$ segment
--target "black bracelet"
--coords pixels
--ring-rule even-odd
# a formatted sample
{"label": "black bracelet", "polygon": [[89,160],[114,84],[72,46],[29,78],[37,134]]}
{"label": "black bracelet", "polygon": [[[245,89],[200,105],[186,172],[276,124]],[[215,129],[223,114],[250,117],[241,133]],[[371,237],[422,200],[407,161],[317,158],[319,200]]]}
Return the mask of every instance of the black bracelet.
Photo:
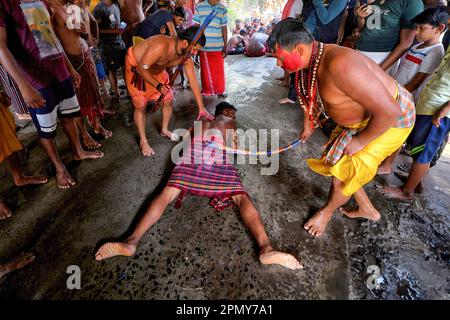
{"label": "black bracelet", "polygon": [[157,90],[160,91],[161,91],[161,89],[163,85],[162,83],[158,83],[158,85],[156,87]]}

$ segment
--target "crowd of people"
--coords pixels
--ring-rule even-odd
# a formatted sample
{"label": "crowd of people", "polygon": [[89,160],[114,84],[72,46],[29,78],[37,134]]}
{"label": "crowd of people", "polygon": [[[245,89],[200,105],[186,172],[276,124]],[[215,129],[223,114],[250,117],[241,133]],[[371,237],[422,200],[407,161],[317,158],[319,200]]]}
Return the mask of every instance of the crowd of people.
{"label": "crowd of people", "polygon": [[[219,135],[193,137],[189,150],[177,163],[165,188],[151,203],[130,237],[122,242],[105,243],[94,256],[99,261],[118,255],[132,256],[140,239],[159,219],[168,205],[176,199],[178,208],[184,196],[190,194],[211,198],[210,204],[218,211],[235,204],[260,248],[259,257],[262,264],[278,264],[291,269],[303,268],[302,263],[293,256],[276,250],[272,247],[259,214],[242,184],[234,166],[226,160],[226,151],[220,152],[221,163],[191,163],[195,155],[209,152],[209,142],[237,147],[236,137],[226,137],[226,129],[236,130],[236,107],[223,101],[216,106],[215,115],[208,114],[202,96],[227,97],[224,60],[228,54],[243,54],[253,57],[271,54],[286,73],[282,80],[289,88],[288,96],[279,103],[297,103],[303,111],[304,121],[300,139],[304,144],[318,127],[330,128],[329,141],[321,158],[308,160],[309,167],[319,174],[333,177],[328,201],[304,226],[313,237],[322,235],[336,210],[351,218],[380,219],[380,213],[365,193],[364,186],[378,174],[391,174],[396,156],[403,151],[413,158],[412,168],[402,167],[408,174],[403,185],[381,187],[378,191],[393,199],[410,200],[423,190],[422,181],[439,157],[447,141],[450,130],[450,65],[449,32],[450,16],[447,1],[397,0],[288,0],[279,20],[267,21],[257,18],[236,21],[229,37],[227,7],[218,0],[192,1],[148,0],[0,0],[0,78],[3,88],[0,92],[0,160],[8,163],[16,186],[48,183],[48,176],[27,176],[18,155],[23,148],[16,135],[14,120],[8,106],[21,118],[31,118],[42,146],[56,170],[57,185],[62,189],[69,189],[76,184],[60,158],[55,142],[58,123],[62,126],[76,160],[100,159],[104,156],[99,139],[109,139],[114,134],[104,126],[104,117],[117,111],[115,105],[127,96],[131,99],[142,156],[150,157],[156,153],[150,145],[145,132],[147,109],[162,111],[161,135],[176,142],[180,139],[169,128],[173,109],[175,81],[180,74],[182,86],[186,77],[198,107],[197,119],[202,121],[202,133],[214,128]],[[34,255],[27,253],[0,267],[0,276],[33,261]],[[213,10],[217,13],[200,37],[195,38],[200,26]],[[0,219],[11,218],[12,212],[0,200]],[[342,208],[353,196],[359,207],[352,211]],[[118,86],[122,73],[126,87]],[[200,73],[200,83],[197,78],[196,66]]]}

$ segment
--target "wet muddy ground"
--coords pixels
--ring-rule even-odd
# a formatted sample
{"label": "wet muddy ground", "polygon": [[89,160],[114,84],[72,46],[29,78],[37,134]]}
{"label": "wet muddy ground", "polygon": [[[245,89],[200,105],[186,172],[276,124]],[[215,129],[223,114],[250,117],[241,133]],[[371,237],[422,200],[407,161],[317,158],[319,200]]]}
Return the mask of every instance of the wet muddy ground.
{"label": "wet muddy ground", "polygon": [[[37,259],[25,268],[0,279],[0,297],[27,299],[450,299],[450,209],[449,152],[445,153],[425,181],[426,192],[410,202],[388,200],[374,190],[375,183],[399,184],[400,180],[394,175],[379,177],[365,188],[382,215],[381,221],[350,220],[336,213],[322,238],[314,239],[304,231],[303,224],[326,200],[330,179],[313,174],[306,166],[305,157],[319,156],[326,137],[320,132],[316,133],[308,144],[282,154],[278,171],[275,175],[261,176],[261,168],[268,168],[268,164],[242,164],[237,166],[244,185],[256,204],[274,246],[298,256],[305,264],[305,269],[293,272],[276,266],[263,266],[258,262],[255,243],[234,208],[217,214],[209,205],[207,199],[187,196],[180,211],[170,206],[159,222],[145,235],[135,256],[131,258],[120,257],[101,262],[94,261],[95,250],[106,241],[123,237],[168,178],[172,167],[170,152],[174,144],[159,136],[160,114],[148,115],[147,130],[150,143],[157,153],[152,159],[140,156],[135,130],[131,122],[130,100],[123,99],[118,114],[107,118],[106,125],[115,133],[111,139],[102,141],[105,158],[78,163],[73,161],[65,136],[59,128],[57,143],[61,155],[78,184],[68,192],[58,190],[54,176],[46,186],[15,188],[5,163],[0,166],[0,192],[14,211],[14,217],[0,223],[0,259],[4,260],[20,252],[31,250]],[[251,58],[237,56],[226,59],[228,101],[238,107],[237,122],[241,129],[280,129],[280,145],[288,144],[297,138],[301,122],[301,111],[294,105],[280,105],[276,102],[286,95],[286,90],[274,78],[283,75],[271,57]],[[44,171],[53,176],[52,168],[30,126],[19,131],[28,152],[28,169],[34,173]],[[189,128],[195,118],[195,105],[190,90],[178,92],[171,128]],[[75,264],[81,269],[81,290],[67,290],[67,267]],[[206,101],[212,113],[217,100],[209,97]],[[397,161],[410,163],[410,159],[403,156]]]}

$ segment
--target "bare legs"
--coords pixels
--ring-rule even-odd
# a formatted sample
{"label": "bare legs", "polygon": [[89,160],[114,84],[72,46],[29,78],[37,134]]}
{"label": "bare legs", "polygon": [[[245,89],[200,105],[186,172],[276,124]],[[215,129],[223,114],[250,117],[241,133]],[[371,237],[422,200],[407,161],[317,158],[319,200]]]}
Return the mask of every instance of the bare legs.
{"label": "bare legs", "polygon": [[90,150],[94,149],[98,149],[101,145],[101,144],[92,138],[92,137],[87,130],[84,121],[81,116],[74,119],[75,120],[76,126],[81,135],[82,140],[85,147]]}
{"label": "bare legs", "polygon": [[259,255],[260,262],[263,264],[277,264],[290,269],[294,270],[303,268],[302,263],[298,261],[295,257],[289,254],[277,251],[273,248],[268,237],[258,212],[251,200],[247,195],[237,195],[232,197],[238,208],[245,225],[250,231],[258,244],[260,252]]}
{"label": "bare legs", "polygon": [[400,152],[401,150],[401,148],[400,148],[390,156],[384,160],[382,164],[379,167],[377,173],[379,175],[387,175],[391,173],[393,164],[396,158]]}
{"label": "bare legs", "polygon": [[118,82],[117,78],[116,71],[110,70],[108,73],[108,77],[110,82],[111,88],[115,95],[115,100],[117,101],[120,99],[120,95],[118,87]]}
{"label": "bare legs", "polygon": [[0,264],[0,278],[9,273],[16,270],[20,269],[24,267],[30,263],[35,259],[35,257],[32,253],[28,252],[26,253],[22,253],[3,264]]}
{"label": "bare legs", "polygon": [[[177,198],[181,191],[178,189],[170,187],[165,187],[161,194],[154,199],[147,210],[145,214],[139,222],[131,236],[127,238],[124,242],[107,243],[100,248],[96,254],[96,260],[101,260],[120,255],[125,256],[129,256],[133,255],[140,240],[145,233],[158,221],[169,204]],[[296,260],[292,255],[276,251],[272,247],[258,213],[248,196],[238,195],[233,198],[240,211],[245,224],[249,229],[256,240],[260,249],[260,259],[263,264],[279,264],[291,269],[297,269],[302,268],[301,263]]]}
{"label": "bare legs", "polygon": [[[328,223],[336,209],[338,209],[350,200],[351,198],[342,194],[343,183],[333,176],[332,185],[329,194],[329,198],[326,204],[312,218],[308,220],[304,227],[310,234],[317,237],[323,234]],[[348,211],[344,209],[339,210],[348,217],[355,218],[359,217],[373,220],[380,220],[380,214],[373,206],[365,191],[362,188],[353,195],[358,204],[358,209],[354,211]]]}
{"label": "bare legs", "polygon": [[[150,146],[147,139],[145,130],[146,120],[146,108],[135,108],[134,114],[134,118],[135,124],[139,135],[140,143],[139,141],[141,151],[144,156],[151,156],[156,153]],[[176,140],[176,137],[174,137],[173,133],[168,130],[169,123],[173,112],[173,101],[170,101],[163,104],[161,112],[162,112],[162,124],[161,135],[168,138],[172,140]]]}
{"label": "bare legs", "polygon": [[25,170],[19,160],[18,153],[16,152],[9,156],[6,160],[11,170],[14,180],[16,186],[23,186],[32,184],[35,185],[44,184],[48,182],[48,178],[45,176],[28,176],[25,174]]}
{"label": "bare legs", "polygon": [[[43,147],[56,169],[56,175],[59,188],[65,189],[75,185],[75,182],[67,171],[56,150],[56,147],[54,139],[41,138],[40,140]],[[98,151],[90,152],[84,151],[80,142],[76,125],[76,120],[72,118],[62,118],[62,124],[63,128],[69,140],[74,156],[75,160],[102,158],[103,153]]]}
{"label": "bare legs", "polygon": [[146,112],[145,108],[141,109],[139,109],[135,108],[134,115],[134,120],[136,127],[138,131],[140,142],[139,141],[141,153],[145,156],[149,157],[155,154],[155,152],[150,146],[147,139],[145,131],[146,113]]}
{"label": "bare legs", "polygon": [[171,187],[165,187],[162,192],[152,202],[144,215],[139,222],[131,236],[127,238],[124,242],[110,243],[104,244],[97,252],[95,257],[98,261],[119,255],[126,256],[130,256],[134,254],[138,243],[144,234],[158,221],[169,204],[177,198],[181,191],[181,190]]}
{"label": "bare legs", "polygon": [[166,137],[172,140],[173,139],[172,132],[168,131],[168,127],[173,111],[173,101],[169,101],[171,102],[164,103],[162,107],[162,126],[161,135]]}
{"label": "bare legs", "polygon": [[12,216],[12,212],[11,211],[5,203],[0,199],[0,220],[5,220],[11,217]]}
{"label": "bare legs", "polygon": [[421,164],[414,161],[411,167],[409,175],[404,185],[400,187],[380,187],[379,191],[389,197],[402,200],[412,200],[415,194],[415,190],[420,186],[422,180],[427,174],[430,167],[430,163],[425,164]]}

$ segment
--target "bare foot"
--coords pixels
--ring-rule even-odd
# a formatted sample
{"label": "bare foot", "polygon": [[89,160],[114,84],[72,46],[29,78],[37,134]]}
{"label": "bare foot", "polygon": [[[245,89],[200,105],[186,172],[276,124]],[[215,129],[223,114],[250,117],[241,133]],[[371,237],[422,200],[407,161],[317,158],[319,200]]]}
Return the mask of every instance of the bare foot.
{"label": "bare foot", "polygon": [[142,141],[140,145],[140,149],[143,156],[149,157],[155,154],[155,152],[150,146],[147,141]]}
{"label": "bare foot", "polygon": [[48,178],[45,176],[23,176],[19,178],[14,178],[15,185],[21,187],[21,186],[30,185],[36,185],[45,184],[48,182]]}
{"label": "bare foot", "polygon": [[91,135],[87,132],[83,134],[82,135],[82,139],[84,147],[89,150],[92,150],[100,148],[102,145],[91,137]]}
{"label": "bare foot", "polygon": [[329,214],[322,212],[324,211],[319,211],[312,217],[308,220],[304,227],[304,229],[308,231],[313,236],[317,237],[321,236],[325,229],[328,223],[331,218],[333,213]]}
{"label": "bare foot", "polygon": [[373,221],[378,221],[381,217],[380,213],[374,208],[361,209],[359,206],[358,209],[349,211],[341,207],[339,210],[342,214],[350,218],[364,218]]}
{"label": "bare foot", "polygon": [[112,108],[105,108],[103,111],[104,114],[115,115],[117,113],[116,109]]}
{"label": "bare foot", "polygon": [[1,201],[0,202],[0,220],[5,220],[11,217],[12,215],[12,213],[10,209]]}
{"label": "bare foot", "polygon": [[7,274],[13,271],[20,269],[24,267],[30,263],[35,259],[35,257],[32,253],[26,252],[28,253],[22,253],[16,257],[10,260],[4,264],[0,266],[0,277],[2,277]]}
{"label": "bare foot", "polygon": [[293,270],[303,269],[303,264],[292,255],[271,249],[270,251],[265,252],[260,255],[259,259],[261,263],[266,265],[275,264],[280,265],[286,268]]}
{"label": "bare foot", "polygon": [[162,130],[161,132],[161,136],[169,138],[172,141],[178,141],[179,139],[178,135],[175,134],[167,130]]}
{"label": "bare foot", "polygon": [[114,243],[110,242],[105,244],[99,248],[99,249],[95,255],[95,260],[99,261],[110,258],[116,256],[131,256],[135,253],[136,249],[136,246],[131,244],[115,242],[117,243]]}
{"label": "bare foot", "polygon": [[74,159],[78,161],[89,159],[98,159],[103,157],[104,155],[104,153],[100,151],[80,151],[79,153],[74,155]]}
{"label": "bare foot", "polygon": [[405,192],[404,191],[401,187],[395,187],[381,186],[377,186],[376,189],[379,192],[390,198],[401,200],[413,200],[414,196],[414,194],[409,194]]}
{"label": "bare foot", "polygon": [[59,172],[57,172],[56,176],[58,183],[58,187],[61,189],[68,189],[76,184],[76,183],[64,167],[64,170],[62,170]]}
{"label": "bare foot", "polygon": [[278,101],[280,102],[277,103],[282,104],[289,104],[287,103],[295,104],[295,101],[290,100],[292,99],[286,98],[284,98]]}
{"label": "bare foot", "polygon": [[391,174],[392,170],[391,166],[390,166],[383,165],[379,166],[377,171],[377,175],[387,175]]}
{"label": "bare foot", "polygon": [[103,138],[107,139],[111,137],[113,133],[110,131],[106,129],[101,125],[98,126],[98,127],[94,129],[94,132],[97,134],[102,136]]}

